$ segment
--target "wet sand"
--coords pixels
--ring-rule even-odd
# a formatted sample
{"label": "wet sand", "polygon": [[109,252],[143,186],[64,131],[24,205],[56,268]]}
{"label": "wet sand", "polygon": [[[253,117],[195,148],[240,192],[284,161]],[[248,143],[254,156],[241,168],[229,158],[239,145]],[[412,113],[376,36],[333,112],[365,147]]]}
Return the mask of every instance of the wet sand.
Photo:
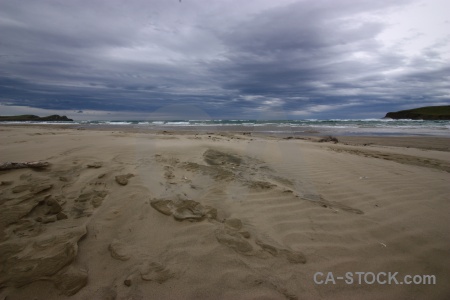
{"label": "wet sand", "polygon": [[[41,170],[28,168],[0,171],[0,298],[15,299],[365,299],[417,299],[422,298],[447,299],[450,293],[447,283],[450,276],[450,218],[449,187],[450,171],[450,139],[439,137],[339,137],[340,143],[318,143],[319,137],[309,136],[290,138],[238,132],[149,132],[114,130],[85,130],[47,125],[43,126],[0,126],[0,162],[46,161],[51,165]],[[397,272],[399,282],[406,275],[436,275],[436,285],[348,284],[338,279],[335,284],[316,284],[313,277],[318,272],[344,276],[348,272]]]}

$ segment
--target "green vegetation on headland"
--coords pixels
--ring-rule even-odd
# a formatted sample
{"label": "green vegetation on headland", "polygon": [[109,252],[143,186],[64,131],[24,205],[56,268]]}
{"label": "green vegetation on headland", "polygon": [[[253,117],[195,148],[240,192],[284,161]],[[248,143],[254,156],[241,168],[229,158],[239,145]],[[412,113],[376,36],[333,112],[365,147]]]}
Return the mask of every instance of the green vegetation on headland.
{"label": "green vegetation on headland", "polygon": [[425,120],[450,120],[450,105],[445,106],[431,106],[399,111],[397,112],[388,112],[384,118],[401,119]]}
{"label": "green vegetation on headland", "polygon": [[48,121],[73,121],[73,120],[66,117],[67,116],[52,115],[45,117],[41,117],[34,115],[19,115],[15,116],[0,116],[0,121],[43,121],[41,122]]}

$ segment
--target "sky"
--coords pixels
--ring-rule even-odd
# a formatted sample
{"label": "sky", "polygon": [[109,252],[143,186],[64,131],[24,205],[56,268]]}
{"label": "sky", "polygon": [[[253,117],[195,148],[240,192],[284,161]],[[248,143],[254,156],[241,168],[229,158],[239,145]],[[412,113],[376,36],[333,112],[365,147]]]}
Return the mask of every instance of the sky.
{"label": "sky", "polygon": [[381,118],[386,112],[431,105],[450,105],[450,2],[446,0],[245,0],[134,0],[130,1],[108,0],[22,0],[18,1],[0,0],[0,115],[25,114],[64,114],[76,119],[276,119]]}

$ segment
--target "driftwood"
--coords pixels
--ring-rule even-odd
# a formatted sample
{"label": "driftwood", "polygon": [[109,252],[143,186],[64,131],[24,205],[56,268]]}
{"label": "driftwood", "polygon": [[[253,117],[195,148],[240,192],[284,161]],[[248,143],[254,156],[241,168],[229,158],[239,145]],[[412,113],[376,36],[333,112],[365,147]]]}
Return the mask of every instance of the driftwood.
{"label": "driftwood", "polygon": [[12,162],[0,163],[0,171],[25,168],[40,169],[47,168],[50,164],[47,162],[41,162],[37,161],[39,162]]}

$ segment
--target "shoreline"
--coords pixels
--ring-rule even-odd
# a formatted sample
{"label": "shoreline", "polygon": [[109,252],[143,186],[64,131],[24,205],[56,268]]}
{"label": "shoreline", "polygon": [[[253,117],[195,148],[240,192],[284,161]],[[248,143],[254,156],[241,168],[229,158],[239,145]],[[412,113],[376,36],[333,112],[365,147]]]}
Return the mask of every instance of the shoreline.
{"label": "shoreline", "polygon": [[331,135],[336,136],[341,143],[358,146],[368,146],[373,145],[415,148],[443,151],[450,151],[450,136],[434,135],[408,135],[404,134],[382,135],[368,135],[363,133],[352,135],[331,134],[327,131],[313,130],[306,129],[304,132],[274,132],[252,131],[250,127],[201,127],[197,130],[191,127],[180,128],[176,127],[153,128],[143,127],[145,128],[120,125],[109,125],[105,126],[99,125],[84,126],[80,125],[40,124],[0,124],[0,128],[30,128],[51,129],[87,131],[112,132],[118,131],[122,132],[131,133],[177,135],[200,135],[223,134],[238,134],[250,137],[272,138],[277,139],[310,140],[314,141],[326,136]]}

